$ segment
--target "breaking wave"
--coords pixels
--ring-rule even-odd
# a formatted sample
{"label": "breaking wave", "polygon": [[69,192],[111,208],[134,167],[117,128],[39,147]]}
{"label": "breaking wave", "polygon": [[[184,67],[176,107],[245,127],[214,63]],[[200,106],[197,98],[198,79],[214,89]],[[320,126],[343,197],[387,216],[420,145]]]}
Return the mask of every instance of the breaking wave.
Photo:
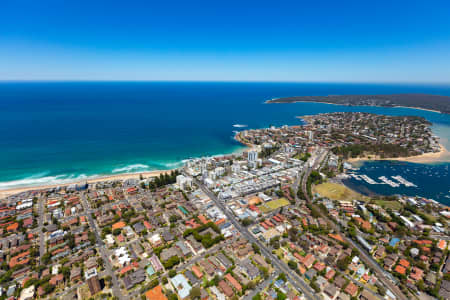
{"label": "breaking wave", "polygon": [[134,164],[123,167],[112,169],[112,173],[128,173],[133,172],[146,171],[150,169],[150,166],[143,164]]}
{"label": "breaking wave", "polygon": [[82,174],[78,175],[72,174],[63,174],[59,175],[51,176],[46,173],[40,173],[25,178],[16,180],[0,182],[0,190],[16,188],[34,186],[55,185],[69,183],[97,177],[97,175],[89,176]]}

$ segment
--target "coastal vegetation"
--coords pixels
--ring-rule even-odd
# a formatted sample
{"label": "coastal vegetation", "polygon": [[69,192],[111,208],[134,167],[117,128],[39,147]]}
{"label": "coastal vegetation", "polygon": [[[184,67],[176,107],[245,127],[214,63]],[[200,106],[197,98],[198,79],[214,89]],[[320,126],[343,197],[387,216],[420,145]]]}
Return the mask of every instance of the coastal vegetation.
{"label": "coastal vegetation", "polygon": [[176,181],[176,177],[180,174],[178,170],[173,170],[169,173],[171,174],[165,173],[164,174],[162,173],[158,176],[160,177],[155,177],[154,180],[149,182],[149,187],[151,190],[155,190],[155,189],[166,185],[175,183]]}
{"label": "coastal vegetation", "polygon": [[353,158],[370,155],[376,155],[382,158],[390,158],[405,157],[418,154],[416,153],[412,153],[412,145],[405,148],[400,145],[394,144],[355,144],[349,145],[335,147],[331,150],[334,154],[342,156],[344,159]]}
{"label": "coastal vegetation", "polygon": [[283,103],[306,102],[317,102],[328,103],[351,106],[370,106],[393,107],[401,106],[405,107],[418,108],[437,111],[443,113],[450,114],[450,97],[437,95],[425,94],[392,94],[390,95],[340,95],[318,96],[305,96],[285,97],[267,101],[267,103]]}

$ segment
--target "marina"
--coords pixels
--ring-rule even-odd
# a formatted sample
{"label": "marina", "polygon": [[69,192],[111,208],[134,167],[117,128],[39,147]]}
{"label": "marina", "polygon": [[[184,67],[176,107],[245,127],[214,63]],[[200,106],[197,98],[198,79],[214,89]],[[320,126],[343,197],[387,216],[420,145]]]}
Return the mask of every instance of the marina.
{"label": "marina", "polygon": [[402,176],[398,175],[396,176],[391,176],[391,177],[407,187],[416,187],[418,186],[413,183],[403,178]]}
{"label": "marina", "polygon": [[[359,172],[348,172],[348,178],[342,179],[342,182],[351,188],[365,195],[375,194],[382,195],[388,195],[399,194],[411,196],[420,196],[435,200],[447,205],[450,204],[450,192],[448,186],[450,173],[448,164],[442,164],[428,165],[405,162],[383,161],[374,161],[372,162],[366,162],[360,166]],[[377,178],[376,183],[364,179],[366,176],[373,179]]]}
{"label": "marina", "polygon": [[341,178],[346,179],[352,178],[359,181],[363,180],[367,183],[372,185],[379,184],[385,184],[390,186],[394,188],[400,187],[401,184],[405,186],[406,187],[418,187],[415,184],[407,180],[400,175],[393,176],[389,176],[392,178],[396,180],[397,182],[394,181],[383,175],[384,176],[379,176],[378,178],[382,182],[378,182],[368,176],[369,175],[364,174],[360,174],[350,173],[343,177]]}
{"label": "marina", "polygon": [[396,183],[389,179],[385,176],[379,176],[381,177],[377,177],[386,184],[390,185],[392,187],[398,187],[401,185],[397,183]]}
{"label": "marina", "polygon": [[377,182],[368,176],[364,174],[359,176],[365,181],[370,184],[377,184]]}
{"label": "marina", "polygon": [[352,173],[351,172],[350,176],[355,179],[359,181],[361,181],[361,177],[360,179],[359,175]]}

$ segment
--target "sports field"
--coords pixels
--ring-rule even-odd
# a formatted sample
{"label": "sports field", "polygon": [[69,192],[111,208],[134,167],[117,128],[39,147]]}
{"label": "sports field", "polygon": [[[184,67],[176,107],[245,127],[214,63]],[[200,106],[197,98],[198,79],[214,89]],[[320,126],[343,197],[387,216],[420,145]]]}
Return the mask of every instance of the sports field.
{"label": "sports field", "polygon": [[368,198],[350,189],[343,185],[329,182],[324,183],[320,184],[313,187],[313,193],[316,193],[323,197],[325,197],[334,200],[347,200],[347,201],[356,199],[361,200],[368,200]]}
{"label": "sports field", "polygon": [[259,207],[261,211],[261,212],[266,213],[285,206],[289,205],[290,203],[287,199],[283,197],[276,200],[269,201],[265,203],[264,203]]}

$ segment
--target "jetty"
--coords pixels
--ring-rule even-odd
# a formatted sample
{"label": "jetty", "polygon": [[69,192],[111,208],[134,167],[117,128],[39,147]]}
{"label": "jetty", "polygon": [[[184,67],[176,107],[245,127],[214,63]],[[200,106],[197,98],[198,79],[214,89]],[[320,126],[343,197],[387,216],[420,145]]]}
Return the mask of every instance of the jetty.
{"label": "jetty", "polygon": [[385,183],[386,184],[390,185],[392,187],[399,187],[400,185],[400,184],[393,181],[389,179],[385,176],[381,176],[377,178],[379,179]]}
{"label": "jetty", "polygon": [[401,176],[399,175],[395,176],[391,176],[392,178],[396,180],[401,184],[402,184],[407,187],[416,187],[418,186],[413,183],[407,180]]}

